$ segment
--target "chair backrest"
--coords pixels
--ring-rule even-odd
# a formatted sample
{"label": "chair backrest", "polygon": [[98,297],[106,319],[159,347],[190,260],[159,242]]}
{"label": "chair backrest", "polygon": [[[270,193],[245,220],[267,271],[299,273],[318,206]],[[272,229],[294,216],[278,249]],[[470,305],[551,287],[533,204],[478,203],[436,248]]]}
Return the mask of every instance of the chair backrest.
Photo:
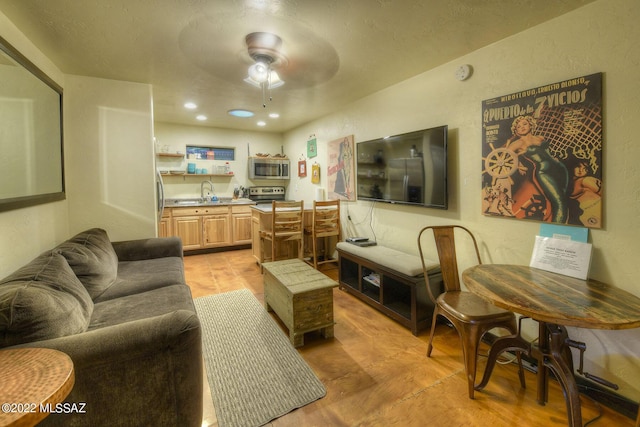
{"label": "chair backrest", "polygon": [[[478,264],[482,264],[476,240],[472,233],[466,228],[462,226],[452,225],[446,226],[429,226],[422,229],[419,234],[418,239],[418,245],[426,282],[428,278],[422,244],[423,233],[428,230],[432,231],[440,265],[445,291],[458,291],[461,289],[460,284],[455,242],[455,230],[459,230],[468,234],[473,244]],[[431,298],[435,303],[435,296],[431,295],[431,288],[427,286]]]}
{"label": "chair backrest", "polygon": [[340,220],[340,200],[331,200],[329,201],[314,201],[312,220],[312,234],[316,237],[338,236],[338,240],[340,240],[341,233]]}
{"label": "chair backrest", "polygon": [[303,211],[304,201],[291,202],[277,201],[272,201],[272,232],[274,236],[291,236],[297,234],[302,235],[303,229]]}

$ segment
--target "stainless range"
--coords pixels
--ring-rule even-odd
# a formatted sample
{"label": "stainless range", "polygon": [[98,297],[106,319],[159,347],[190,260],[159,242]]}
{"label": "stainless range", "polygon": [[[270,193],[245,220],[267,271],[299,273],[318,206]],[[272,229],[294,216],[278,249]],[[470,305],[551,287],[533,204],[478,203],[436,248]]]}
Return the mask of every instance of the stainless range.
{"label": "stainless range", "polygon": [[285,201],[285,187],[281,186],[256,186],[249,188],[249,199],[256,202],[258,204],[266,203],[270,203],[274,200],[279,201]]}

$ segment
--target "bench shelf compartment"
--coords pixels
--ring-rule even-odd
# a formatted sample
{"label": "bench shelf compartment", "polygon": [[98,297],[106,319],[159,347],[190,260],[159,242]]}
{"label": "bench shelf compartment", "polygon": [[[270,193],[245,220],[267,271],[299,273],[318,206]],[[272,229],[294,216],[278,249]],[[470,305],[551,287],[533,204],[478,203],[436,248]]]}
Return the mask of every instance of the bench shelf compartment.
{"label": "bench shelf compartment", "polygon": [[[349,252],[338,249],[339,257],[339,288],[353,295],[411,330],[416,337],[420,332],[430,326],[433,313],[433,304],[429,299],[423,275],[412,277],[391,269]],[[442,292],[442,277],[439,271],[429,274],[429,282],[435,296]],[[379,286],[374,284],[375,280],[371,280],[370,275],[376,275],[379,280]]]}

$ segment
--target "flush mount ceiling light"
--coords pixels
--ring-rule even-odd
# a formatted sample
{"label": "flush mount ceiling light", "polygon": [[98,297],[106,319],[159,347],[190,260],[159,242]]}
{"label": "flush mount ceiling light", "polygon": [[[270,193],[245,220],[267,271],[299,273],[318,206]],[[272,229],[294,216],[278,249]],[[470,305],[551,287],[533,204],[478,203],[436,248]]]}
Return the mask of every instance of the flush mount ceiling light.
{"label": "flush mount ceiling light", "polygon": [[242,109],[234,109],[228,111],[228,114],[235,117],[246,118],[253,117],[254,115],[255,114],[251,111]]}
{"label": "flush mount ceiling light", "polygon": [[244,81],[258,88],[262,89],[263,101],[263,107],[266,108],[266,102],[267,94],[270,101],[272,101],[271,90],[284,85],[284,81],[280,79],[275,69],[285,65],[287,61],[281,51],[282,42],[281,38],[274,34],[263,32],[257,32],[249,34],[245,38],[249,55],[255,62],[248,69],[248,75]]}

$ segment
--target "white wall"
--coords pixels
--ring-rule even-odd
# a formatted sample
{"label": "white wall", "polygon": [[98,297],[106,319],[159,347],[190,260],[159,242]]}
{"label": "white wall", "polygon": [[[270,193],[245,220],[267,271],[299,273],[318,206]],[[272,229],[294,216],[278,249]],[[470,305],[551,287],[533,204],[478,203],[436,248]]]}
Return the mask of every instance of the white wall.
{"label": "white wall", "polygon": [[[0,213],[0,277],[4,277],[42,252],[67,238],[69,233],[68,226],[67,200],[32,207]],[[0,35],[57,83],[63,87],[64,81],[64,74],[50,61],[0,12]]]}
{"label": "white wall", "polygon": [[[481,212],[481,101],[492,97],[597,72],[604,72],[604,228],[590,232],[594,250],[591,277],[611,283],[640,297],[637,262],[640,257],[640,227],[636,226],[640,209],[640,196],[638,192],[640,147],[636,137],[635,121],[640,115],[640,81],[635,74],[640,68],[640,51],[636,43],[640,38],[640,3],[635,0],[602,0],[494,44],[346,106],[341,110],[285,134],[287,152],[306,152],[305,143],[311,133],[318,138],[318,162],[322,165],[321,186],[326,188],[326,143],[353,133],[356,142],[444,124],[449,124],[449,207],[447,211],[376,203],[372,210],[369,202],[343,203],[343,208],[352,218],[345,225],[351,235],[372,236],[371,226],[379,243],[417,254],[416,234],[424,225],[461,223],[470,228],[481,241],[484,262],[528,264],[540,223],[483,216]],[[619,393],[636,401],[640,400],[640,329],[621,331],[596,331],[571,328],[571,338],[587,342],[584,371],[603,377],[620,385]],[[316,186],[310,183],[310,178],[294,178],[290,184],[288,197],[305,199],[305,204],[312,202]],[[473,64],[474,74],[468,81],[460,82],[454,79],[454,72],[459,64]],[[535,335],[533,322],[529,321],[530,336]]]}
{"label": "white wall", "polygon": [[152,96],[150,85],[77,76],[67,76],[65,88],[65,131],[67,154],[66,174],[68,192],[70,229],[73,234],[92,227],[101,227],[107,231],[111,240],[123,240],[157,236],[157,223],[155,197],[155,175],[153,149]]}
{"label": "white wall", "polygon": [[[273,154],[280,153],[283,142],[282,134],[230,130],[198,126],[193,126],[165,123],[155,123],[155,136],[157,145],[161,147],[168,146],[168,151],[174,153],[178,151],[185,153],[185,145],[222,147],[235,148],[236,160],[229,162],[233,177],[173,176],[164,176],[165,192],[165,198],[179,198],[200,197],[200,183],[206,179],[211,179],[215,187],[216,195],[220,197],[231,197],[236,186],[247,187],[257,185],[284,185],[289,183],[281,181],[249,180],[247,166],[248,151],[253,155],[260,153],[268,153]],[[160,157],[156,160],[158,169],[186,171],[187,162],[195,162],[197,168],[206,168],[210,170],[213,165],[224,165],[225,162],[216,160],[192,160]]]}

